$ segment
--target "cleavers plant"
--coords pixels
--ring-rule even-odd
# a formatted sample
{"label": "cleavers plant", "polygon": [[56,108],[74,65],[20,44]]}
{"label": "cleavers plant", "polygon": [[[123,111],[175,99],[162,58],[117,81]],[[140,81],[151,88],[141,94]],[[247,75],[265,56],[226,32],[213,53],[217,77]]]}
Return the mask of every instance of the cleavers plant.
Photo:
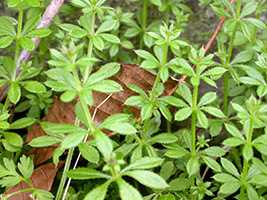
{"label": "cleavers plant", "polygon": [[[32,199],[45,200],[51,199],[62,200],[80,199],[89,200],[121,199],[126,200],[201,200],[205,199],[220,200],[234,199],[247,200],[267,200],[267,106],[266,102],[267,88],[267,35],[266,18],[267,4],[266,0],[209,0],[193,1],[177,0],[128,0],[124,1],[90,0],[74,0],[66,1],[58,14],[56,8],[63,1],[55,0],[4,0],[5,14],[0,15],[0,194],[1,199],[24,199],[24,194]],[[205,27],[213,29],[210,22],[203,18],[215,18],[220,16],[220,21],[207,45],[203,46],[196,41],[212,32]],[[54,169],[59,171],[56,177],[50,177],[42,166],[44,162],[53,163]],[[72,109],[53,114],[52,104]],[[99,118],[98,108],[105,105],[109,107],[109,111],[101,110],[105,117]],[[124,64],[134,64],[130,73],[123,73],[126,69]],[[52,19],[48,14],[55,17],[53,23],[48,29],[43,24],[49,25]],[[38,156],[45,156],[43,163],[37,163]],[[197,17],[199,27],[193,27],[196,22],[192,22]],[[140,73],[144,73],[143,79],[139,78]],[[46,154],[38,155],[41,150]],[[134,68],[141,70],[135,73]],[[44,184],[42,177],[46,175]],[[196,34],[200,38],[193,38]],[[152,76],[152,80],[145,79]],[[166,86],[173,85],[171,89]]]}

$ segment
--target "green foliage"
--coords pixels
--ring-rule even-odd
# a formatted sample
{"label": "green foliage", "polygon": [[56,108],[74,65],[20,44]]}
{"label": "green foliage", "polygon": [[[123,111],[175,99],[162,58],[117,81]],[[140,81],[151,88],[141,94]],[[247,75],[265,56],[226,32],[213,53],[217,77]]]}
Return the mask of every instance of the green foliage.
{"label": "green foliage", "polygon": [[[40,28],[41,15],[49,1],[31,0],[7,0],[3,2],[11,12],[10,16],[0,16],[0,87],[5,95],[0,105],[0,187],[0,198],[7,200],[20,193],[30,193],[32,198],[41,200],[54,199],[58,200],[73,199],[98,200],[110,199],[135,200],[200,200],[205,199],[224,200],[228,199],[253,200],[266,200],[267,184],[267,106],[266,102],[267,88],[267,39],[266,12],[267,8],[265,0],[237,0],[233,3],[227,0],[200,0],[197,9],[185,0],[128,0],[119,5],[103,0],[72,0],[65,4],[61,12],[49,28]],[[51,160],[57,165],[65,164],[51,192],[35,188],[31,177],[37,167],[31,158],[26,156],[31,148],[54,147],[54,151]],[[194,42],[187,32],[193,32],[198,36],[209,34],[212,30],[191,29],[191,21],[195,16],[195,10],[205,8],[211,13],[226,20],[216,39],[216,45],[211,49]],[[63,102],[74,106],[74,123],[60,122],[67,120],[42,118],[50,111],[49,108],[56,96]],[[131,84],[130,77],[121,77],[122,64],[135,64],[147,73],[153,74],[154,79],[146,80],[139,73],[131,74],[137,84]],[[97,118],[97,97],[106,97],[117,93],[116,98],[106,100],[105,104],[111,104],[102,121]],[[34,124],[39,124],[45,134],[34,138],[30,141],[26,134]],[[30,187],[11,193],[3,193],[9,189],[23,181]],[[110,114],[114,104],[120,108],[121,113]],[[33,55],[30,60],[21,57],[22,53],[29,52]],[[171,93],[168,85],[171,81],[177,85]],[[122,105],[118,98],[126,99]]]}

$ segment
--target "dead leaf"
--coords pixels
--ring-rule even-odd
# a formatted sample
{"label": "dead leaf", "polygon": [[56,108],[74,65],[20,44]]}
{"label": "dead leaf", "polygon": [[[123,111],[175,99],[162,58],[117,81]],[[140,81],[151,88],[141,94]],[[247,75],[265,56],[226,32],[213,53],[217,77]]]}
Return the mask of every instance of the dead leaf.
{"label": "dead leaf", "polygon": [[[48,191],[50,191],[52,187],[56,174],[58,170],[58,167],[53,164],[49,163],[41,166],[35,170],[34,171],[31,177],[31,180],[34,188],[42,189]],[[6,191],[6,194],[10,194],[20,190],[23,189],[29,188],[29,186],[24,182],[22,182]],[[30,193],[17,193],[19,194],[13,196],[8,199],[10,200],[32,200],[31,196],[30,198]]]}

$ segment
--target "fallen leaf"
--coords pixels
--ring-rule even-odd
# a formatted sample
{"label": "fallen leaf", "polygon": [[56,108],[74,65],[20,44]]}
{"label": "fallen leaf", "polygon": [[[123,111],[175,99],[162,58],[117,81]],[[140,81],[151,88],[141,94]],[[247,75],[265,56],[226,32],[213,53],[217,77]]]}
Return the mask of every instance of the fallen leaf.
{"label": "fallen leaf", "polygon": [[[42,189],[48,191],[50,191],[52,187],[56,174],[58,170],[58,167],[53,164],[49,163],[50,164],[45,164],[41,166],[35,170],[34,171],[31,177],[31,180],[34,188]],[[22,182],[17,185],[13,187],[6,191],[6,194],[10,194],[20,190],[23,189],[29,188],[29,186],[24,182]],[[30,193],[19,193],[9,198],[9,200],[32,200],[31,196],[30,198]]]}

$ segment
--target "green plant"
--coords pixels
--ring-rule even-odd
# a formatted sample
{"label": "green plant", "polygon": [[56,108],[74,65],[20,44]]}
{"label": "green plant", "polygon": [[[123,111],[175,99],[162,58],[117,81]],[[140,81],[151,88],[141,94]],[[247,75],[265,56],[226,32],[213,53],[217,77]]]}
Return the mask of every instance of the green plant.
{"label": "green plant", "polygon": [[[195,4],[180,0],[162,0],[126,1],[119,3],[102,0],[71,0],[57,13],[65,1],[59,0],[6,0],[3,5],[8,8],[8,15],[0,17],[0,142],[0,198],[7,200],[13,198],[20,199],[22,195],[41,200],[50,199],[63,200],[70,199],[101,200],[107,199],[140,200],[200,200],[204,199],[223,200],[231,199],[250,200],[262,200],[267,198],[266,122],[267,118],[266,100],[267,88],[266,80],[267,52],[266,1],[236,0],[203,0]],[[208,34],[209,21],[202,24],[204,31],[194,27],[192,21],[197,13],[200,18],[197,24],[201,24],[206,15],[222,17],[206,46],[194,42],[191,31],[200,37]],[[57,170],[61,171],[55,179]]]}

